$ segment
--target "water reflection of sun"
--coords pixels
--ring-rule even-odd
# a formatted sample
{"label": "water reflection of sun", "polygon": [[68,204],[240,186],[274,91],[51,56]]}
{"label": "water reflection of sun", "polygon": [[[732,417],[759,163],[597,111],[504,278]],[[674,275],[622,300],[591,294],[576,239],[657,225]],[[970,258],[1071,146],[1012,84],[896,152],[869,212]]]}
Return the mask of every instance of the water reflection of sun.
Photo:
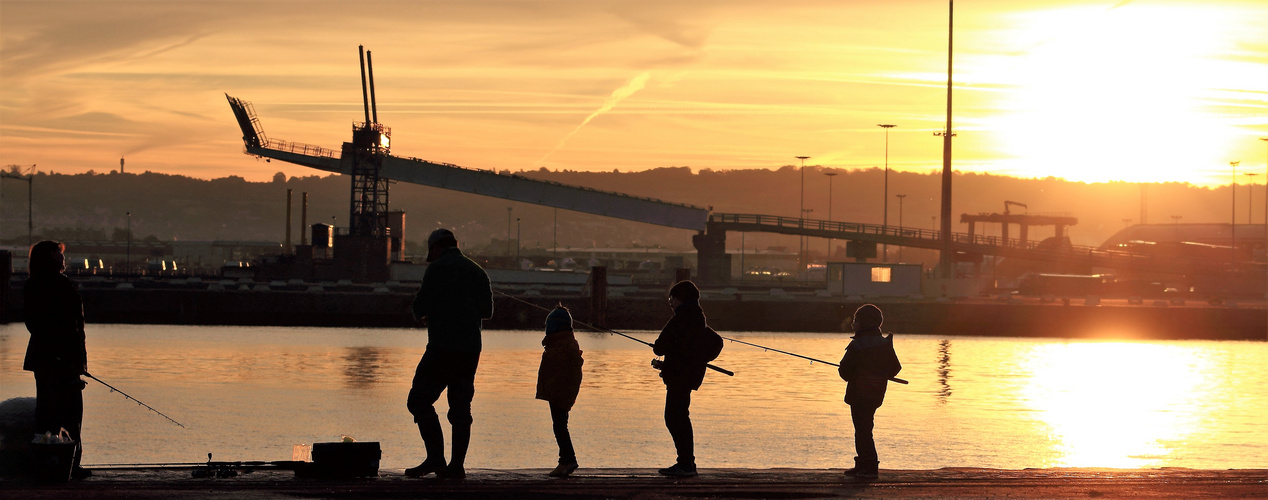
{"label": "water reflection of sun", "polygon": [[1021,388],[1025,404],[1038,413],[1038,419],[1050,427],[1051,456],[1042,461],[1048,466],[1134,468],[1156,466],[1170,453],[1170,443],[1184,440],[1196,430],[1198,410],[1203,403],[1204,371],[1201,361],[1177,346],[1137,343],[1074,343],[1061,345],[1035,345],[1030,363],[1034,371],[1029,384]]}

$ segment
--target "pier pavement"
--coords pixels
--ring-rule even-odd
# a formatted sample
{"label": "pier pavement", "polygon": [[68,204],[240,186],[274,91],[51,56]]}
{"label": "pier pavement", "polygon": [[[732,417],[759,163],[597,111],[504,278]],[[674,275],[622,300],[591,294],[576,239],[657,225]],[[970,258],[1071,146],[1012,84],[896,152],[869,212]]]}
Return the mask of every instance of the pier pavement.
{"label": "pier pavement", "polygon": [[227,478],[191,478],[191,470],[97,470],[92,478],[61,485],[42,485],[11,481],[0,482],[0,495],[7,499],[116,498],[143,499],[191,498],[195,499],[394,498],[571,498],[665,499],[682,498],[764,498],[785,499],[840,498],[1268,498],[1268,469],[1235,470],[1062,468],[1011,470],[972,468],[946,468],[934,470],[882,470],[880,480],[861,481],[845,477],[840,469],[701,469],[700,477],[675,479],[658,476],[654,469],[582,469],[569,479],[548,479],[548,469],[469,469],[466,480],[407,479],[401,470],[381,470],[378,478],[347,480],[301,479],[288,471],[262,470]]}

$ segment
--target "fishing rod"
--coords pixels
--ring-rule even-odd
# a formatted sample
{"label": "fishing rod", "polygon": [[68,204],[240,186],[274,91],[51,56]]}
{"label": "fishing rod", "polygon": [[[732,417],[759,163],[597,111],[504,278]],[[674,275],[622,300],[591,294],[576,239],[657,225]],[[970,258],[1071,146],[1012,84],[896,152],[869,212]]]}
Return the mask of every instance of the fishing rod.
{"label": "fishing rod", "polygon": [[[643,344],[649,347],[654,347],[653,344],[645,341],[617,331],[609,329],[597,327],[581,321],[574,319],[573,322],[598,332],[618,335]],[[492,290],[496,293],[527,305],[549,312],[552,310],[539,305],[519,298],[515,296],[496,290]],[[734,372],[711,364],[706,364],[705,367],[729,376],[734,376]]]}
{"label": "fishing rod", "polygon": [[[742,344],[762,349],[767,351],[771,351],[808,360],[813,363],[817,362],[822,364],[839,367],[839,364],[826,361],[794,353],[760,345],[722,336],[723,339],[728,341]],[[902,384],[910,384],[906,380],[895,377],[889,377],[888,380]]]}
{"label": "fishing rod", "polygon": [[186,427],[170,417],[148,405],[142,402],[107,383],[92,375],[86,372],[83,374],[108,388],[113,392],[116,392],[122,395],[126,398],[133,401],[168,420],[182,428]]}

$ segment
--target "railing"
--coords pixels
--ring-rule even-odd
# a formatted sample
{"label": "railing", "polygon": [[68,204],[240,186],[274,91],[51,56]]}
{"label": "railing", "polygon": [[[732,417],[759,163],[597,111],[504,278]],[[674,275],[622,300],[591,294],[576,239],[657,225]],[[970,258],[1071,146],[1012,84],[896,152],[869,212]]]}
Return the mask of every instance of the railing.
{"label": "railing", "polygon": [[339,158],[340,154],[336,151],[331,149],[313,145],[292,142],[276,139],[271,139],[263,143],[266,149],[310,156],[326,157],[331,158]]}
{"label": "railing", "polygon": [[[1172,256],[1160,259],[1150,255],[1078,245],[1051,247],[1042,246],[1039,241],[959,233],[951,233],[951,241],[957,251],[987,254],[1009,253],[1014,255],[1025,254],[1026,258],[1046,260],[1086,260],[1108,267],[1149,265],[1154,266],[1210,268],[1227,268],[1227,264],[1194,257]],[[795,233],[808,235],[812,232],[819,232],[815,236],[845,239],[851,235],[864,235],[869,240],[889,240],[881,242],[890,244],[917,243],[922,247],[937,248],[941,243],[941,231],[916,228],[811,219],[803,219],[772,215],[714,213],[709,215],[709,222],[791,230]]]}

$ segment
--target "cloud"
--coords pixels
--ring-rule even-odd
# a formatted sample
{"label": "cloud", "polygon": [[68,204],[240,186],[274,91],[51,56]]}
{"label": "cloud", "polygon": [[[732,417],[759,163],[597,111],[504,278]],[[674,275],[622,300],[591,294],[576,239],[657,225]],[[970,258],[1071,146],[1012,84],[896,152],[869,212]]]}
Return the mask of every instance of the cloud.
{"label": "cloud", "polygon": [[575,128],[569,133],[549,152],[535,163],[539,165],[543,163],[555,152],[564,146],[570,138],[596,117],[604,113],[609,111],[621,101],[631,96],[643,88],[650,77],[650,72],[643,72],[612,92],[612,93],[598,109],[589,115]]}

